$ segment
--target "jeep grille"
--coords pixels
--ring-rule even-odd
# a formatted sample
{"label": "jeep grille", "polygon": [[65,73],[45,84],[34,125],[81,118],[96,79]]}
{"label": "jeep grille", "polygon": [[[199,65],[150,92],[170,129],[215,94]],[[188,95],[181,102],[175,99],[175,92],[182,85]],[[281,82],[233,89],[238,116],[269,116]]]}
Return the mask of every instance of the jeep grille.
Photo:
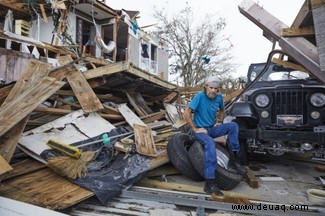
{"label": "jeep grille", "polygon": [[307,102],[306,100],[307,96],[307,92],[302,90],[300,91],[294,90],[296,91],[285,90],[287,91],[276,91],[272,93],[273,102],[272,106],[271,113],[272,122],[276,122],[276,119],[277,115],[283,114],[294,115],[303,115],[304,118],[303,121],[305,124],[307,120]]}

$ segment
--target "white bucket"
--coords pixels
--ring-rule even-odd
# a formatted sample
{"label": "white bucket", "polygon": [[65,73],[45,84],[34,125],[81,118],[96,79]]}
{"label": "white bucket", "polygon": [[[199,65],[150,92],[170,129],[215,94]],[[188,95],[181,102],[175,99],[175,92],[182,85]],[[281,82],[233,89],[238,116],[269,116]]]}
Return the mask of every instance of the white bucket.
{"label": "white bucket", "polygon": [[325,206],[325,190],[315,189],[308,189],[307,192],[309,201],[316,205],[318,205]]}

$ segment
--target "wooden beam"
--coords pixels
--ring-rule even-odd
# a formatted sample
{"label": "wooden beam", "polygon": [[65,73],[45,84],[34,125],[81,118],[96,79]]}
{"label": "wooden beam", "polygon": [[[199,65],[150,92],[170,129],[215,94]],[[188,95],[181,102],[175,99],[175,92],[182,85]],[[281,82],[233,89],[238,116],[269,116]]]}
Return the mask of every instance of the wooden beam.
{"label": "wooden beam", "polygon": [[239,8],[240,13],[241,13],[259,27],[267,34],[267,36],[277,41],[280,39],[281,35],[281,30],[284,28],[288,28],[288,26],[283,23],[268,12],[262,7],[255,3],[254,1],[250,0],[245,0],[240,3]]}
{"label": "wooden beam", "polygon": [[89,70],[83,73],[83,74],[86,79],[90,79],[95,78],[101,76],[107,76],[115,73],[122,72],[127,72],[135,75],[148,81],[152,82],[152,83],[163,87],[170,90],[173,90],[177,88],[177,86],[168,82],[163,80],[156,76],[147,72],[141,70],[132,66],[131,66],[129,62],[116,62],[118,63],[113,63],[109,65]]}
{"label": "wooden beam", "polygon": [[273,57],[272,62],[273,62],[280,65],[290,68],[300,71],[308,72],[305,68],[300,65],[290,62],[281,60],[282,59],[274,58]]}
{"label": "wooden beam", "polygon": [[301,27],[303,23],[308,17],[309,15],[310,17],[311,11],[309,5],[309,0],[305,0],[301,8],[291,26],[292,28]]}
{"label": "wooden beam", "polygon": [[[77,69],[76,65],[73,65],[74,69],[74,70],[69,73],[68,72],[67,79],[68,81],[84,111],[87,113],[99,111],[104,109],[100,101],[94,92],[81,72]],[[57,58],[60,64],[63,65],[67,64],[74,60],[69,56],[60,56]]]}
{"label": "wooden beam", "polygon": [[129,68],[129,64],[123,62],[119,62],[117,63],[112,63],[106,66],[99,67],[94,69],[88,70],[87,71],[83,73],[84,77],[88,80],[89,79],[96,78],[102,76],[108,75],[120,72],[125,71]]}
{"label": "wooden beam", "polygon": [[311,27],[295,28],[286,28],[282,29],[282,36],[285,37],[302,37],[311,36],[315,35],[315,32],[313,26],[309,26]]}
{"label": "wooden beam", "polygon": [[251,0],[244,0],[239,6],[240,12],[258,26],[272,38],[278,41],[281,48],[297,62],[298,62],[302,65],[313,74],[322,81],[325,82],[325,74],[320,70],[319,59],[317,49],[314,45],[304,38],[300,37],[288,38],[281,37],[281,33],[283,28],[289,28],[287,26],[275,17]]}
{"label": "wooden beam", "polygon": [[312,8],[313,19],[314,23],[315,33],[317,45],[318,55],[319,56],[320,68],[323,73],[324,78],[325,76],[325,0],[310,0]]}
{"label": "wooden beam", "polygon": [[[195,186],[191,185],[183,184],[168,182],[162,182],[157,180],[143,179],[136,184],[139,186],[148,187],[153,188],[170,190],[181,191],[197,193],[204,194],[203,187]],[[243,194],[229,191],[221,191],[223,192],[225,196],[242,198],[254,200],[262,200],[262,197],[247,194]]]}
{"label": "wooden beam", "polygon": [[46,14],[45,9],[43,4],[39,4],[42,15],[42,17],[45,23],[48,23],[48,19]]}

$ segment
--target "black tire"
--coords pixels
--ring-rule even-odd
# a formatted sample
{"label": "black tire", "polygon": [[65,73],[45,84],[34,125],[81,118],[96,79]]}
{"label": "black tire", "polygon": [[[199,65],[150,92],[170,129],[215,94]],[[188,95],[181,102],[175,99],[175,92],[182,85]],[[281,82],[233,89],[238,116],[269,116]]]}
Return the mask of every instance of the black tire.
{"label": "black tire", "polygon": [[[219,188],[223,190],[231,190],[235,188],[242,180],[243,179],[243,175],[238,174],[235,170],[227,169],[222,166],[224,165],[220,165],[218,161],[218,165],[216,171],[216,181]],[[204,149],[202,145],[198,142],[195,142],[191,147],[188,153],[193,165],[195,169],[199,172],[201,176],[204,176]],[[220,158],[220,153],[221,151],[228,160],[229,160],[229,155],[228,151],[219,144],[216,144],[219,154],[217,152],[217,157],[219,156]]]}
{"label": "black tire", "polygon": [[195,181],[202,181],[203,177],[199,174],[193,166],[189,158],[188,154],[188,150],[189,150],[191,146],[195,141],[190,135],[184,133],[180,133],[175,135],[168,141],[167,148],[167,152],[170,160],[174,167],[179,171],[185,176]]}

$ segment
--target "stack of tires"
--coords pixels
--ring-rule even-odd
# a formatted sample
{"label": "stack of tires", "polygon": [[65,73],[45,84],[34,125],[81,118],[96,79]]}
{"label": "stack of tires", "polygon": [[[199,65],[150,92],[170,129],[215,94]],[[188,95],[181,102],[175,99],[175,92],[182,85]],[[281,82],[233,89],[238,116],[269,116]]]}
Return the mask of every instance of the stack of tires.
{"label": "stack of tires", "polygon": [[[193,139],[189,134],[184,133],[180,133],[173,136],[169,141],[167,146],[167,150],[170,160],[174,167],[178,170],[185,176],[195,181],[204,181],[204,150],[202,145],[198,142]],[[216,180],[218,185],[220,189],[225,190],[231,190],[237,186],[242,180],[243,176],[239,174],[234,170],[228,168],[229,154],[225,148],[220,145],[216,143],[217,158],[218,164],[216,171]]]}

